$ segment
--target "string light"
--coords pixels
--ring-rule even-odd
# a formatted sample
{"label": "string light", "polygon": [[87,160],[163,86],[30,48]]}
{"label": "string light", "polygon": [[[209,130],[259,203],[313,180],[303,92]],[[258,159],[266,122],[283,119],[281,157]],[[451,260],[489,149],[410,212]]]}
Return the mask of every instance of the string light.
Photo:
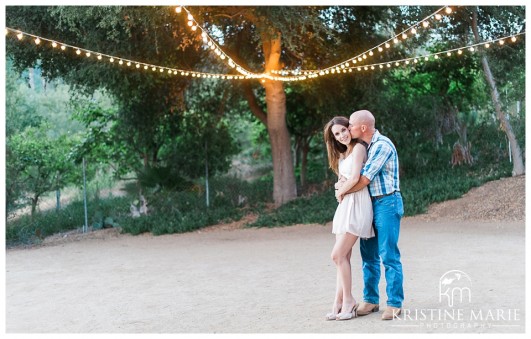
{"label": "string light", "polygon": [[[35,42],[43,40],[48,42],[54,48],[60,45],[61,50],[65,51],[67,47],[74,49],[78,55],[84,52],[87,57],[91,57],[92,53],[97,53],[97,60],[102,60],[102,56],[107,57],[112,64],[117,58],[120,64],[127,62],[128,67],[134,62],[137,69],[143,64],[146,71],[151,66],[153,71],[159,70],[163,74],[165,69],[170,74],[185,76],[190,76],[196,78],[209,78],[233,80],[238,80],[258,78],[266,80],[285,81],[301,81],[329,74],[350,73],[355,69],[359,71],[364,70],[373,70],[377,68],[383,69],[384,67],[391,68],[392,62],[388,62],[378,63],[357,67],[350,66],[348,62],[339,64],[327,69],[312,73],[306,70],[299,70],[296,72],[297,76],[282,77],[272,76],[269,74],[254,74],[247,71],[229,59],[228,64],[239,71],[241,75],[216,74],[181,70],[160,66],[141,63],[122,58],[112,56],[69,45],[9,28],[5,29],[15,33],[18,40],[22,40],[25,34],[33,38]],[[413,61],[416,65],[419,61],[419,58],[423,58],[428,62],[431,56],[435,61],[445,54],[450,57],[455,50],[458,55],[462,55],[464,48],[472,52],[476,51],[481,45],[486,49],[490,48],[491,44],[497,42],[500,46],[504,45],[506,41],[516,42],[519,35],[525,34],[525,32],[521,32],[514,35],[500,38],[468,46],[451,49],[446,51],[442,51],[422,56],[417,56],[412,58],[408,58],[392,61],[396,66],[405,65],[409,65]],[[216,54],[225,55],[219,47],[215,47]],[[282,74],[287,74],[287,71],[282,71]],[[356,61],[351,59],[354,63]],[[242,73],[248,72],[248,74]]]}
{"label": "string light", "polygon": [[[108,59],[110,63],[114,63],[117,59],[120,65],[126,63],[127,66],[131,66],[134,62],[136,68],[139,69],[143,64],[146,71],[149,68],[148,65],[130,60],[93,51],[75,46],[70,45],[59,42],[49,39],[41,37],[7,27],[6,30],[8,32],[14,32],[18,40],[22,40],[26,34],[34,39],[35,43],[39,42],[44,41],[48,42],[52,48],[56,48],[59,46],[62,51],[66,51],[68,47],[75,50],[76,54],[79,55],[83,52],[86,57],[90,57],[94,54],[97,55],[96,59],[100,61],[103,60],[104,55]],[[167,69],[169,74],[171,70],[175,75],[182,71],[183,76],[189,76],[193,73],[198,74],[207,74],[207,78],[209,73],[195,72],[191,72],[169,68],[165,68],[161,67],[161,72]],[[211,77],[221,78],[222,74],[213,74],[209,76]],[[149,66],[159,67],[155,65],[151,65]],[[242,78],[234,78],[237,79],[244,79]]]}

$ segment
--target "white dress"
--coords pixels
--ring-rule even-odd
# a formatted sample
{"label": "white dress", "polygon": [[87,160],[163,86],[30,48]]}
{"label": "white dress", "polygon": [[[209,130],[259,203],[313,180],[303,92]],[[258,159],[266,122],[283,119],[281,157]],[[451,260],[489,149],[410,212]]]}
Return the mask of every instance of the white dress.
{"label": "white dress", "polygon": [[[372,202],[369,194],[368,187],[364,187],[362,190],[345,195],[344,198],[337,208],[334,216],[332,233],[337,234],[343,234],[347,232],[363,238],[370,238],[375,236],[374,231],[372,226],[373,216]],[[347,179],[351,177],[353,162],[352,153],[344,159],[340,159],[339,164],[339,173]]]}

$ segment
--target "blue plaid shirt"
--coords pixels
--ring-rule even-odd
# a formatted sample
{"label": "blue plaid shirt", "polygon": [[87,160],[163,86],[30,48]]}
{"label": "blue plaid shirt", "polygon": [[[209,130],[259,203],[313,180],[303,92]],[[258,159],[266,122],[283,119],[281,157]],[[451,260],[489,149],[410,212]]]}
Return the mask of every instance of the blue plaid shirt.
{"label": "blue plaid shirt", "polygon": [[377,196],[389,194],[400,190],[399,185],[399,165],[397,151],[390,139],[382,135],[376,130],[368,147],[368,158],[366,163],[361,172],[361,174],[370,180],[369,189],[371,196]]}

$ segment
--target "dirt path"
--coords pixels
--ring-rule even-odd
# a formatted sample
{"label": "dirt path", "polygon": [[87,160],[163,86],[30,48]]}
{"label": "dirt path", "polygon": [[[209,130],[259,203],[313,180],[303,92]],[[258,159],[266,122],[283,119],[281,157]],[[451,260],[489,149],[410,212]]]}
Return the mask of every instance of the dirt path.
{"label": "dirt path", "polygon": [[[25,332],[34,333],[214,333],[313,332],[317,333],[386,332],[482,332],[525,332],[525,222],[521,220],[507,222],[479,220],[429,220],[424,216],[403,219],[400,240],[404,275],[405,301],[403,318],[385,323],[375,314],[344,322],[324,322],[324,314],[329,311],[335,288],[335,268],[329,256],[334,241],[330,225],[305,225],[268,229],[235,229],[219,227],[189,234],[157,236],[147,235],[134,236],[117,234],[105,229],[99,236],[31,249],[6,250],[6,332],[11,333]],[[440,302],[439,283],[444,274],[452,270],[463,271],[471,281],[463,279],[460,288],[469,287],[471,299],[458,300],[451,308],[443,294]],[[361,263],[357,244],[352,257],[354,295],[359,299],[362,295]],[[380,285],[382,310],[385,304],[385,281],[382,277]]]}

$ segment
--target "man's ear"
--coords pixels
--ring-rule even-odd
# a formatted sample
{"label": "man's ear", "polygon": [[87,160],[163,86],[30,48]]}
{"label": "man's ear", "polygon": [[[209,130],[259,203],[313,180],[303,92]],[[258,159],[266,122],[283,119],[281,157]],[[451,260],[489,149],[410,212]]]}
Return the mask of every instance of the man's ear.
{"label": "man's ear", "polygon": [[367,129],[367,126],[366,125],[362,125],[361,124],[360,129],[364,134]]}

